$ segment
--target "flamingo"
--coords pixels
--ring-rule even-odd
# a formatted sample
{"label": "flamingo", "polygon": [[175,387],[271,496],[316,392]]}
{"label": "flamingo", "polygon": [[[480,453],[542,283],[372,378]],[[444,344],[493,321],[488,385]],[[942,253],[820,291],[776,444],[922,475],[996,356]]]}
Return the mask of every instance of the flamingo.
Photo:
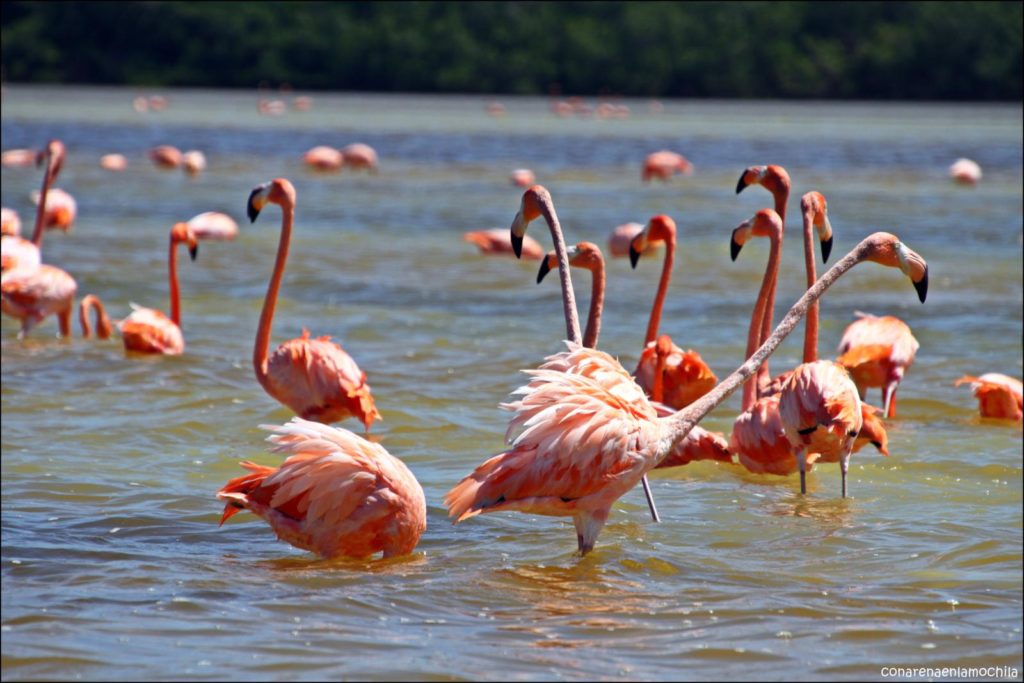
{"label": "flamingo", "polygon": [[[742,172],[737,184],[736,191],[737,195],[750,185],[759,184],[772,194],[774,201],[774,209],[781,220],[784,229],[787,205],[791,187],[791,182],[787,171],[782,166],[774,165],[750,166]],[[761,338],[766,339],[772,327],[772,314],[776,283],[773,279],[767,301],[771,302],[768,315],[764,316],[761,323]],[[758,378],[758,395],[764,395],[768,390],[767,386],[770,380],[770,374],[766,363],[762,368]],[[827,256],[823,245],[823,254],[827,261]]]}
{"label": "flamingo", "polygon": [[267,521],[278,537],[296,547],[313,552],[325,559],[344,557],[365,558],[381,551],[383,559],[413,552],[427,524],[425,496],[422,487],[405,464],[382,447],[345,429],[293,417],[286,425],[260,425],[273,433],[267,440],[274,444],[271,452],[291,454],[280,467],[261,466],[247,461],[240,464],[251,473],[230,480],[215,494],[225,505],[220,524],[244,508]]}
{"label": "flamingo", "polygon": [[36,150],[28,149],[10,149],[2,152],[0,156],[0,164],[5,167],[25,167],[30,166],[36,163],[38,154]]}
{"label": "flamingo", "polygon": [[1,207],[0,212],[0,234],[7,236],[19,236],[21,231],[21,222],[18,213],[13,209],[6,207]]}
{"label": "flamingo", "polygon": [[[485,461],[446,493],[444,500],[450,517],[457,523],[478,514],[509,510],[573,518],[580,554],[590,553],[615,501],[634,486],[646,472],[659,463],[703,417],[753,375],[822,294],[849,269],[864,260],[899,269],[911,279],[922,299],[927,291],[927,263],[890,233],[875,233],[866,238],[822,276],[790,310],[767,340],[737,369],[705,396],[669,417],[659,418],[639,386],[618,362],[606,354],[568,341],[567,350],[550,357],[538,370],[527,371],[532,381],[515,392],[520,399],[504,407],[514,411],[506,436],[521,430],[510,442],[510,449]],[[560,270],[564,275],[567,265],[560,254]],[[587,368],[580,372],[565,372],[566,367]]]}
{"label": "flamingo", "polygon": [[176,169],[181,165],[182,159],[182,155],[179,149],[170,145],[161,145],[149,150],[148,155],[152,162],[160,169]]}
{"label": "flamingo", "polygon": [[238,226],[235,220],[226,214],[219,212],[203,212],[190,219],[187,223],[189,228],[198,240],[215,240],[224,241],[233,240],[238,232]]}
{"label": "flamingo", "polygon": [[[467,232],[463,234],[463,240],[474,244],[479,248],[481,253],[490,254],[509,254],[515,252],[507,229],[497,228]],[[521,246],[522,252],[527,259],[533,260],[542,259],[544,252],[540,243],[530,236],[525,235]]]}
{"label": "flamingo", "polygon": [[340,150],[344,160],[344,165],[355,170],[365,170],[372,174],[376,174],[378,169],[378,159],[376,151],[371,147],[363,143],[353,143],[348,145]]}
{"label": "flamingo", "polygon": [[182,156],[182,165],[187,175],[194,176],[198,175],[205,169],[207,164],[205,156],[201,151],[195,150],[188,150]]}
{"label": "flamingo", "polygon": [[88,316],[90,309],[95,310],[96,330],[96,336],[100,339],[108,339],[112,334],[113,326],[106,312],[101,300],[96,295],[90,294],[82,298],[79,307],[79,319],[83,338],[89,338],[91,335],[91,328],[89,323]]}
{"label": "flamingo", "polygon": [[984,417],[1021,421],[1024,416],[1024,393],[1021,380],[999,373],[987,373],[978,377],[966,375],[956,381],[955,386],[970,384],[974,395],[978,400],[980,415]]}
{"label": "flamingo", "polygon": [[[633,240],[645,228],[644,224],[633,222],[630,222],[620,225],[613,229],[608,241],[610,254],[613,258],[624,257],[629,255],[630,246]],[[644,255],[654,251],[658,245],[657,243],[649,242],[643,252]]]}
{"label": "flamingo", "polygon": [[[582,242],[568,248],[567,254],[570,266],[588,269],[592,274],[591,302],[582,343],[585,348],[595,348],[599,337],[605,289],[605,263],[599,247],[591,242]],[[664,468],[680,466],[696,460],[732,461],[727,442],[721,434],[710,432],[698,425],[683,439],[678,448],[667,456],[656,468]],[[664,367],[668,357],[674,353],[674,348],[668,335],[661,335],[657,341],[658,364],[656,368],[654,384],[650,398],[659,416],[669,415],[676,411],[663,403]],[[557,267],[557,254],[551,250],[542,262],[537,278],[539,284],[550,270]]]}
{"label": "flamingo", "polygon": [[535,176],[532,170],[523,168],[519,168],[512,171],[510,175],[510,181],[514,186],[526,188],[535,184]]}
{"label": "flamingo", "polygon": [[[671,277],[676,241],[676,225],[673,219],[665,215],[653,216],[641,232],[631,241],[630,254],[631,265],[635,268],[640,256],[649,244],[663,242],[665,246],[665,255],[660,279],[648,323],[643,350],[634,374],[640,386],[649,394],[655,382],[655,343],[663,307]],[[665,403],[676,410],[685,407],[710,390],[717,382],[717,378],[697,352],[691,349],[684,351],[676,345],[666,362],[664,383]]]}
{"label": "flamingo", "polygon": [[683,155],[667,150],[662,150],[649,154],[645,159],[642,170],[642,182],[649,182],[652,178],[656,178],[667,183],[676,172],[684,175],[691,175],[693,171],[693,165]]}
{"label": "flamingo", "polygon": [[127,160],[122,154],[112,153],[102,156],[99,163],[100,167],[106,170],[119,172],[125,170],[128,164]]}
{"label": "flamingo", "polygon": [[[0,257],[3,273],[19,267],[27,269],[36,268],[41,262],[41,248],[46,217],[45,212],[46,202],[35,201],[37,206],[35,225],[31,240],[27,240],[15,235],[8,235],[0,239]],[[44,149],[34,156],[40,162],[45,159],[46,164],[39,196],[49,198],[50,189],[62,167],[66,149],[61,141],[55,139],[49,141]]]}
{"label": "flamingo", "polygon": [[283,343],[268,357],[273,315],[284,271],[293,226],[296,194],[291,182],[282,177],[253,188],[247,203],[247,214],[253,223],[268,201],[282,207],[281,233],[274,268],[261,314],[253,350],[253,363],[257,379],[267,393],[303,418],[328,423],[351,417],[361,420],[367,433],[375,419],[382,419],[377,409],[364,373],[347,353],[327,336],[311,339],[308,330],[303,328],[302,336]]}
{"label": "flamingo", "polygon": [[[49,189],[46,198],[43,226],[46,229],[58,229],[65,232],[69,231],[77,215],[77,203],[71,195],[62,189],[53,187]],[[30,198],[34,204],[39,205],[41,195],[40,191],[33,191]]]}
{"label": "flamingo", "polygon": [[948,171],[949,175],[954,182],[964,185],[973,186],[977,184],[982,177],[982,171],[979,165],[975,161],[965,158],[960,158],[951,165]]}
{"label": "flamingo", "polygon": [[178,355],[183,353],[186,344],[180,327],[180,294],[176,263],[176,249],[179,244],[187,245],[191,259],[195,260],[198,250],[198,244],[195,236],[184,222],[174,224],[170,232],[168,259],[169,290],[171,314],[169,318],[159,310],[142,307],[134,303],[130,304],[133,311],[129,316],[117,323],[126,351],[151,354]]}
{"label": "flamingo", "polygon": [[341,150],[326,146],[316,146],[307,151],[303,156],[304,163],[316,170],[323,171],[335,171],[340,170],[344,163],[344,158]]}
{"label": "flamingo", "polygon": [[905,322],[894,316],[876,316],[858,311],[854,313],[858,319],[849,325],[843,333],[838,349],[840,355],[837,361],[849,371],[863,399],[868,388],[877,387],[882,388],[883,410],[886,417],[891,419],[896,413],[896,391],[906,371],[912,364],[920,345]]}

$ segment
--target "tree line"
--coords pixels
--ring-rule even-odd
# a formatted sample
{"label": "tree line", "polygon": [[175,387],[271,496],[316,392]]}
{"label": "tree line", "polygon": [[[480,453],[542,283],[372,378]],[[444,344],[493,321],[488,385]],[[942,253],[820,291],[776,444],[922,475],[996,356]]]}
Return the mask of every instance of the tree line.
{"label": "tree line", "polygon": [[261,84],[288,84],[297,89],[394,92],[609,95],[665,97],[983,100],[1021,100],[1022,92],[1022,2],[1004,2],[515,2],[173,2],[46,2],[4,0],[0,10],[2,79],[9,82],[251,88]]}

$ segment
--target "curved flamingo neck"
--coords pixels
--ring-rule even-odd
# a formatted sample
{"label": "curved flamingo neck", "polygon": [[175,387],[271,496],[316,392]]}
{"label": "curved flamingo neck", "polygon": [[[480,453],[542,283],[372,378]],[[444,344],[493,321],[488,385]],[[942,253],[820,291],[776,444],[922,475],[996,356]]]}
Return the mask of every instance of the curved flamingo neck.
{"label": "curved flamingo neck", "polygon": [[[819,321],[819,302],[814,302],[810,306],[805,323],[805,335],[804,340],[803,363],[816,362],[817,356]],[[803,215],[804,251],[807,285],[809,289],[817,279],[814,251],[813,220],[813,214],[806,210]]]}
{"label": "curved flamingo neck", "polygon": [[558,219],[549,196],[539,201],[540,212],[548,224],[550,229],[558,262],[568,340],[575,343],[580,343],[581,339],[580,327],[570,272],[566,246]]}
{"label": "curved flamingo neck", "polygon": [[592,268],[592,291],[587,323],[583,339],[583,346],[589,348],[595,348],[599,337],[605,292],[605,270],[603,261]]}
{"label": "curved flamingo neck", "polygon": [[650,396],[651,401],[662,403],[664,402],[664,373],[667,362],[667,355],[662,353],[656,348],[656,360],[654,372],[654,380]]}
{"label": "curved flamingo neck", "polygon": [[[749,359],[764,341],[763,330],[766,318],[770,323],[774,309],[774,286],[778,273],[781,256],[782,233],[770,235],[770,249],[768,261],[762,283],[752,315],[745,357]],[[742,406],[743,411],[749,410],[756,402],[757,394],[757,381],[749,381],[744,387]]]}
{"label": "curved flamingo neck", "polygon": [[282,221],[280,238],[274,268],[261,313],[253,353],[253,362],[257,377],[261,384],[265,383],[268,372],[268,359],[272,320],[289,250],[290,240],[294,219],[294,205],[289,202],[282,204]]}
{"label": "curved flamingo neck", "polygon": [[869,236],[824,274],[794,305],[767,340],[743,364],[708,393],[673,415],[663,419],[668,421],[668,432],[659,452],[662,458],[683,439],[698,422],[754,374],[762,363],[774,352],[782,341],[807,313],[810,305],[819,299],[829,287],[847,271],[868,256],[871,246]]}
{"label": "curved flamingo neck", "polygon": [[170,316],[175,325],[180,326],[180,295],[179,284],[177,276],[176,259],[176,251],[177,243],[173,238],[170,241],[168,261],[169,275],[170,307]]}
{"label": "curved flamingo neck", "polygon": [[648,344],[656,340],[664,303],[671,278],[671,273],[674,261],[675,241],[675,236],[670,234],[665,241],[665,253],[663,267],[648,324],[644,344]]}
{"label": "curved flamingo neck", "polygon": [[42,183],[33,234],[31,240],[41,251],[41,247],[43,239],[45,210],[47,197],[50,186],[53,179],[51,176],[52,166],[52,155],[48,155],[47,160],[47,164]]}

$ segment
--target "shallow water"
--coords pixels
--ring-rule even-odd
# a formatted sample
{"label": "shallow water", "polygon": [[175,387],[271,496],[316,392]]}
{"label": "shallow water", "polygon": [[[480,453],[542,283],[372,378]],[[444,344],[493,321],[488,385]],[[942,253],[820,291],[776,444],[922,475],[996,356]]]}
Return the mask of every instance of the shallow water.
{"label": "shallow water", "polygon": [[[166,248],[169,226],[205,210],[223,210],[238,219],[242,232],[234,243],[202,243],[198,260],[180,262],[186,354],[173,358],[126,357],[119,341],[57,340],[52,318],[18,342],[16,321],[2,322],[3,580],[3,679],[679,679],[880,678],[882,666],[1005,666],[1022,667],[1022,427],[978,418],[975,399],[955,378],[992,371],[1022,376],[1022,111],[1020,105],[921,105],[666,101],[661,115],[633,100],[628,120],[556,118],[542,99],[502,98],[508,113],[500,120],[485,114],[486,97],[316,95],[312,111],[259,117],[254,92],[170,91],[167,111],[138,114],[129,105],[136,90],[5,86],[2,107],[3,148],[38,147],[54,136],[66,142],[69,157],[57,184],[77,198],[80,216],[69,235],[47,233],[44,258],[75,275],[80,293],[97,292],[117,318],[134,302],[167,310]],[[465,230],[508,226],[520,202],[508,172],[528,166],[551,191],[570,243],[586,239],[603,244],[614,226],[668,212],[680,225],[679,252],[662,328],[682,346],[696,348],[721,378],[738,365],[767,247],[751,243],[734,264],[727,255],[730,230],[771,200],[761,187],[734,194],[739,171],[755,163],[781,163],[794,179],[793,201],[813,188],[827,195],[837,257],[876,229],[896,233],[930,262],[931,286],[925,306],[900,273],[864,264],[833,287],[823,303],[821,351],[830,357],[854,310],[897,315],[910,325],[922,346],[899,391],[899,417],[889,423],[890,459],[866,449],[852,459],[850,500],[840,499],[837,467],[815,468],[803,498],[797,479],[749,475],[734,466],[701,463],[651,475],[663,523],[652,524],[639,489],[619,500],[593,554],[579,558],[570,520],[500,512],[451,526],[441,502],[444,492],[500,447],[509,414],[497,408],[545,356],[558,351],[564,330],[556,278],[534,285],[536,265],[480,256],[459,238]],[[250,188],[276,176],[290,177],[298,191],[297,225],[274,327],[274,344],[309,330],[334,336],[366,372],[383,419],[373,437],[408,464],[426,490],[429,525],[415,554],[398,560],[325,562],[276,540],[263,521],[242,513],[220,528],[216,492],[246,458],[273,465],[259,423],[285,423],[291,414],[263,392],[252,375],[251,346],[277,243],[280,212],[271,205],[253,226],[242,220]],[[601,347],[635,366],[661,257],[611,264]],[[306,148],[370,143],[382,157],[379,176],[313,174],[300,164]],[[205,150],[210,168],[196,179],[150,167],[144,150],[163,143]],[[643,155],[663,147],[686,153],[697,172],[664,185],[639,183]],[[2,169],[2,202],[33,222],[28,193],[41,183],[37,168]],[[789,228],[778,295],[780,310],[797,300],[803,279],[799,230]],[[952,186],[945,170],[960,155],[978,160],[986,176],[974,189]],[[741,402],[736,393],[701,424],[727,434]],[[777,371],[799,362],[801,327],[772,358]],[[131,169],[121,175],[100,170],[97,159],[108,151],[126,154]],[[575,275],[581,311],[587,310],[589,280]]]}

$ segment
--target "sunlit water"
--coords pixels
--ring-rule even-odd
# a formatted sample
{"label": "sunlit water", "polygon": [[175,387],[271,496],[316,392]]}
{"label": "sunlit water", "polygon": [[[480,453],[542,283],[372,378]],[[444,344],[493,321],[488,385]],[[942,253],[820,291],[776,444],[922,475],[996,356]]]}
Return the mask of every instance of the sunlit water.
{"label": "sunlit water", "polygon": [[[429,525],[415,554],[395,561],[325,562],[276,540],[264,522],[245,512],[220,528],[215,491],[248,459],[274,465],[258,424],[286,422],[291,414],[262,391],[250,367],[252,342],[277,243],[280,211],[272,205],[232,243],[202,243],[197,261],[180,261],[186,353],[176,358],[125,357],[120,341],[56,340],[53,318],[18,342],[16,321],[2,321],[3,679],[359,679],[878,678],[882,666],[1022,666],[1022,432],[1019,425],[980,419],[969,389],[952,385],[964,373],[1022,374],[1022,127],[1020,106],[668,102],[660,115],[635,100],[628,120],[556,118],[542,99],[504,98],[505,118],[485,114],[486,98],[316,95],[312,111],[258,116],[255,93],[172,90],[167,111],[138,114],[129,105],[137,91],[6,86],[3,96],[2,148],[35,147],[59,137],[69,150],[59,182],[78,200],[79,217],[70,235],[47,234],[44,259],[65,268],[121,318],[132,301],[167,311],[166,248],[170,225],[206,210],[224,210],[243,223],[245,201],[253,185],[283,175],[298,188],[297,225],[274,327],[274,344],[309,330],[338,340],[366,372],[383,417],[372,435],[411,467],[427,493]],[[771,200],[761,187],[734,194],[741,169],[754,163],[782,163],[794,180],[791,214],[801,194],[815,188],[827,195],[838,256],[876,229],[895,232],[931,264],[931,290],[924,306],[900,273],[864,263],[839,282],[823,302],[821,351],[828,358],[856,309],[907,320],[922,346],[899,392],[899,417],[889,423],[891,458],[866,450],[853,457],[850,500],[840,499],[837,467],[815,468],[803,498],[796,478],[767,477],[703,463],[651,476],[663,523],[652,524],[639,489],[619,500],[594,552],[581,560],[569,520],[501,512],[451,526],[440,501],[448,488],[501,447],[508,414],[497,407],[564,337],[557,277],[535,285],[536,264],[482,257],[459,237],[468,230],[510,225],[521,194],[507,179],[515,167],[530,167],[551,191],[569,240],[604,243],[613,226],[667,212],[680,223],[680,250],[662,327],[683,347],[693,347],[722,378],[738,365],[768,247],[755,242],[730,263],[729,231]],[[660,268],[660,254],[631,270],[623,259],[611,263],[602,347],[634,367]],[[370,143],[381,156],[380,175],[314,174],[300,164],[306,148]],[[151,167],[144,150],[163,143],[206,151],[210,168],[196,179]],[[2,201],[31,225],[40,169],[3,168]],[[643,155],[664,148],[686,153],[697,172],[664,185],[639,182]],[[781,310],[797,300],[803,279],[799,230],[790,222],[778,297]],[[945,170],[960,155],[978,160],[986,176],[974,189],[951,185]],[[704,427],[728,433],[741,402],[737,393],[704,420]],[[799,363],[801,326],[772,359],[776,371]],[[128,173],[103,172],[97,159],[110,151],[129,157]],[[575,275],[581,310],[587,310],[589,279]],[[530,233],[550,245],[541,224]]]}

